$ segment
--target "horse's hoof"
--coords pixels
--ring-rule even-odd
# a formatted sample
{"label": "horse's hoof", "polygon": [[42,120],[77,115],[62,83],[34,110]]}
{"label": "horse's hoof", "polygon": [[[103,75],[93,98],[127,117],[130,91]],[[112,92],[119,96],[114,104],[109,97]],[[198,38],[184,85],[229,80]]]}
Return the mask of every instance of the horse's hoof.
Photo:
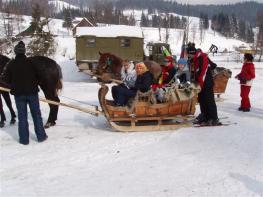
{"label": "horse's hoof", "polygon": [[5,126],[5,122],[3,121],[1,121],[0,124],[0,128],[3,128]]}
{"label": "horse's hoof", "polygon": [[44,125],[44,129],[45,127],[46,129],[51,127],[52,126],[56,125],[56,123],[54,122],[48,122]]}
{"label": "horse's hoof", "polygon": [[10,125],[11,125],[15,124],[16,120],[17,119],[13,118],[10,120]]}

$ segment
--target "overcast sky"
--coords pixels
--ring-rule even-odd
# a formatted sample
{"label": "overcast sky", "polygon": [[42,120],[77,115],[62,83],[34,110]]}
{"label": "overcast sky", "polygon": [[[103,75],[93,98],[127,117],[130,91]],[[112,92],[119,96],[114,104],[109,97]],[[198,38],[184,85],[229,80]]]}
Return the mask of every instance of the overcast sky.
{"label": "overcast sky", "polygon": [[[175,1],[182,3],[186,3],[186,5],[189,1],[189,4],[226,4],[231,3],[231,4],[239,2],[249,1],[247,0],[177,0]],[[263,3],[263,0],[255,0],[258,2]]]}

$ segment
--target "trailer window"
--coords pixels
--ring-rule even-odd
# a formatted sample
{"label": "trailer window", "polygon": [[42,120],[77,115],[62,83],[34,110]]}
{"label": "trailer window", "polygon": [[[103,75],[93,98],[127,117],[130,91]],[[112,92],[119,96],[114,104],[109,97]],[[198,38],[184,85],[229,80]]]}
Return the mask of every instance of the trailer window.
{"label": "trailer window", "polygon": [[148,46],[149,51],[149,55],[152,55],[153,53],[153,46]]}
{"label": "trailer window", "polygon": [[121,39],[121,47],[130,47],[130,39]]}
{"label": "trailer window", "polygon": [[95,47],[96,43],[96,39],[94,38],[88,38],[86,41],[86,47]]}

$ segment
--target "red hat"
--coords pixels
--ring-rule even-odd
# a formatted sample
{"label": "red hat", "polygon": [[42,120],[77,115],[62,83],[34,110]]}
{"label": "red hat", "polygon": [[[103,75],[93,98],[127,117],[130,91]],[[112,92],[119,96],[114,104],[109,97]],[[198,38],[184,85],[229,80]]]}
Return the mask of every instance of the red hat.
{"label": "red hat", "polygon": [[166,55],[165,60],[169,62],[173,62],[173,57],[171,56],[167,56]]}

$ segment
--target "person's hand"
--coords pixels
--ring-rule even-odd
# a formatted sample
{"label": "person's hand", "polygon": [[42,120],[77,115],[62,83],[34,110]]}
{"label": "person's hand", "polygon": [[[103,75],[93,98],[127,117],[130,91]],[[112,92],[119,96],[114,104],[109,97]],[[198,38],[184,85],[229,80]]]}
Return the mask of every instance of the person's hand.
{"label": "person's hand", "polygon": [[245,78],[241,78],[239,79],[241,84],[246,84],[247,80]]}

